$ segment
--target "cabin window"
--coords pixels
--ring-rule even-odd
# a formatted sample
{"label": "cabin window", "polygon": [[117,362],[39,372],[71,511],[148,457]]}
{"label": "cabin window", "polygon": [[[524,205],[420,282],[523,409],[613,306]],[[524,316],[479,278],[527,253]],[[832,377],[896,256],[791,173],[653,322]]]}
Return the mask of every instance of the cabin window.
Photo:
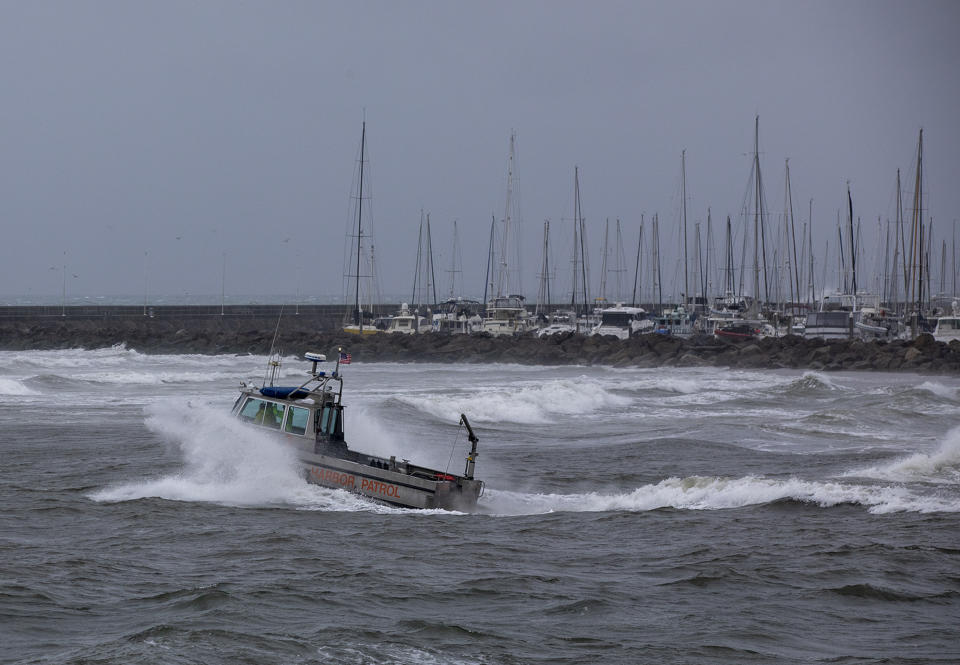
{"label": "cabin window", "polygon": [[283,420],[284,413],[286,409],[285,405],[267,402],[262,421],[262,424],[273,429],[279,429]]}
{"label": "cabin window", "polygon": [[292,406],[290,408],[285,427],[285,431],[292,434],[303,435],[305,433],[309,415],[309,409]]}
{"label": "cabin window", "polygon": [[279,429],[282,422],[285,410],[285,406],[257,398],[249,398],[240,411],[240,418],[246,421],[264,425],[273,429]]}
{"label": "cabin window", "polygon": [[264,408],[265,400],[254,398],[248,398],[240,412],[239,416],[242,420],[249,421],[254,421],[262,408]]}

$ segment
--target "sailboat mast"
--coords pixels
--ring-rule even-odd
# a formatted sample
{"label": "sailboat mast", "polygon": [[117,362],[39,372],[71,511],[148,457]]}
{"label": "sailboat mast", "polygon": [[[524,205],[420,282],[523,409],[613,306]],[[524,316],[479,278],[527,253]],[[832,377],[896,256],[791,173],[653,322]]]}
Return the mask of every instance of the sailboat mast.
{"label": "sailboat mast", "polygon": [[725,271],[726,275],[724,283],[724,296],[732,296],[736,294],[736,278],[734,264],[734,257],[732,231],[730,216],[728,214],[726,222],[726,232]]}
{"label": "sailboat mast", "polygon": [[700,222],[695,222],[695,231],[694,235],[695,253],[696,258],[694,266],[696,271],[695,278],[695,289],[691,306],[692,310],[696,310],[698,306],[697,296],[698,290],[701,295],[704,293],[703,284],[703,268],[702,251],[700,227]]}
{"label": "sailboat mast", "polygon": [[363,327],[363,317],[360,308],[360,269],[362,228],[361,224],[362,218],[363,182],[365,151],[365,119],[362,124],[362,129],[360,159],[359,188],[357,211],[357,248],[356,271],[355,310],[360,332],[362,333]]}
{"label": "sailboat mast", "polygon": [[575,185],[574,190],[575,196],[574,200],[573,223],[573,259],[572,286],[571,307],[576,317],[577,311],[578,266],[578,255],[579,247],[578,243],[579,225],[579,195],[578,172],[578,167],[575,166]]}
{"label": "sailboat mast", "polygon": [[809,240],[808,244],[809,248],[809,268],[808,287],[809,289],[807,302],[808,306],[808,311],[816,299],[815,284],[814,261],[814,250],[812,232],[812,208],[813,198],[809,199],[809,211],[808,232]]}
{"label": "sailboat mast", "polygon": [[537,304],[535,310],[535,315],[545,314],[549,311],[550,297],[549,272],[550,268],[549,263],[549,220],[544,220],[543,244],[540,279],[540,284],[538,292]]}
{"label": "sailboat mast", "polygon": [[681,182],[682,216],[683,250],[684,272],[684,287],[683,304],[686,305],[690,297],[688,276],[689,272],[688,243],[687,216],[686,193],[685,166],[685,148],[681,154],[682,161]]}
{"label": "sailboat mast", "polygon": [[922,239],[923,231],[922,208],[922,140],[923,131],[921,127],[919,134],[916,172],[914,190],[914,207],[911,228],[911,302],[915,303],[916,312],[913,321],[912,331],[914,338],[918,332],[917,328],[922,307],[923,277],[922,273],[923,261],[922,257],[923,253]]}
{"label": "sailboat mast", "polygon": [[657,302],[661,312],[663,312],[663,275],[660,270],[660,215],[654,212],[653,219],[653,246],[654,278],[657,284]]}
{"label": "sailboat mast", "polygon": [[416,257],[416,261],[413,286],[410,302],[411,306],[415,306],[419,307],[422,303],[422,298],[418,298],[418,293],[422,290],[417,288],[421,286],[421,279],[423,240],[424,211],[422,209],[418,235],[418,245]]}
{"label": "sailboat mast", "polygon": [[503,236],[501,242],[500,272],[498,276],[496,296],[500,297],[508,294],[510,287],[509,264],[510,258],[509,253],[512,224],[512,206],[515,148],[515,133],[511,132],[510,141],[506,201],[505,207]]}
{"label": "sailboat mast", "polygon": [[456,295],[456,276],[459,271],[457,269],[457,261],[460,253],[459,246],[457,220],[453,220],[453,245],[451,259],[451,277],[449,298],[453,299]]}
{"label": "sailboat mast", "polygon": [[641,266],[641,255],[643,239],[644,217],[642,213],[638,242],[635,269],[635,276],[631,301],[633,306],[637,307],[637,291]]}
{"label": "sailboat mast", "polygon": [[758,304],[760,300],[760,271],[759,252],[761,219],[760,221],[759,185],[758,130],[758,115],[755,120],[755,133],[754,170],[754,255],[753,259],[754,263],[754,293],[755,303]]}
{"label": "sailboat mast", "polygon": [[601,265],[601,279],[599,296],[601,301],[607,301],[607,285],[609,249],[609,218],[606,217],[605,224],[604,244]]}
{"label": "sailboat mast", "polygon": [[[890,222],[888,218],[885,230],[884,258],[883,273],[883,296],[882,303],[889,307],[890,288],[894,282],[890,277]],[[884,229],[880,215],[878,218],[878,232],[882,233]]]}
{"label": "sailboat mast", "polygon": [[[793,248],[793,265],[792,263],[794,281],[791,285],[791,291],[796,294],[793,300],[794,304],[798,303],[800,298],[800,292],[799,288],[800,280],[800,263],[798,262],[796,237],[794,216],[792,202],[792,190],[789,167],[789,158],[786,161],[786,171],[787,191],[790,231]],[[793,288],[794,284],[796,288],[794,292]]]}
{"label": "sailboat mast", "polygon": [[847,181],[848,207],[848,216],[850,235],[851,268],[852,280],[852,291],[854,298],[854,304],[856,303],[857,285],[856,262],[856,240],[853,223],[852,200],[849,183]]}
{"label": "sailboat mast", "polygon": [[708,310],[710,306],[710,297],[712,290],[712,285],[710,259],[713,248],[712,213],[711,209],[708,205],[707,227],[706,234],[704,266],[703,289],[703,303],[704,311]]}
{"label": "sailboat mast", "polygon": [[483,303],[486,306],[489,293],[492,293],[493,289],[493,284],[491,280],[491,274],[494,258],[495,226],[496,222],[494,214],[492,216],[489,242],[488,247],[488,256]]}
{"label": "sailboat mast", "polygon": [[621,224],[621,220],[617,217],[616,224],[616,251],[615,262],[616,266],[615,270],[616,274],[616,301],[621,303],[623,299],[622,288],[622,274],[625,270],[623,250],[623,244]]}
{"label": "sailboat mast", "polygon": [[432,239],[430,223],[430,216],[428,212],[426,219],[427,247],[427,253],[429,264],[430,286],[429,292],[432,294],[432,307],[435,312],[436,306],[438,301],[437,297],[436,288],[435,269],[432,251]]}
{"label": "sailboat mast", "polygon": [[945,238],[942,242],[942,254],[941,258],[940,279],[940,294],[945,294],[946,261],[946,242]]}

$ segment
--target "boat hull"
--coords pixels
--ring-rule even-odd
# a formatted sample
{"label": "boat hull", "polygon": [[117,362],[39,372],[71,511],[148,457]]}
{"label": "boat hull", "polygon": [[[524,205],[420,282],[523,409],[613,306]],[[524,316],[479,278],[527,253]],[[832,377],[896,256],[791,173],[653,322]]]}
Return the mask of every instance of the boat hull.
{"label": "boat hull", "polygon": [[307,482],[326,487],[346,490],[376,500],[398,506],[421,509],[442,509],[468,512],[475,509],[483,488],[482,481],[466,479],[438,473],[435,478],[425,478],[398,470],[383,469],[370,465],[329,456],[301,452],[300,457]]}

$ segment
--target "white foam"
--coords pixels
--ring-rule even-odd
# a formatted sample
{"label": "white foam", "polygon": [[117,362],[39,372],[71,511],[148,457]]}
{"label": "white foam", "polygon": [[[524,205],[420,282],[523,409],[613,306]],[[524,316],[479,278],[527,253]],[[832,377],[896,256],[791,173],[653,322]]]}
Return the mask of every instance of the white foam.
{"label": "white foam", "polygon": [[0,378],[0,396],[22,396],[37,395],[41,393],[28,387],[21,380],[4,378]]}
{"label": "white foam", "polygon": [[294,452],[263,432],[247,427],[211,407],[196,406],[180,401],[167,401],[151,407],[147,423],[148,427],[178,448],[183,457],[184,467],[179,473],[107,488],[95,493],[92,498],[103,501],[121,501],[152,497],[184,501],[204,501],[236,505],[257,505],[289,502],[292,488],[305,483],[298,471]]}
{"label": "white foam", "polygon": [[785,499],[791,499],[825,507],[847,504],[858,504],[877,514],[906,511],[913,512],[960,512],[960,500],[919,494],[900,486],[871,486],[809,481],[794,478],[783,480],[750,476],[739,478],[705,477],[694,476],[686,478],[669,478],[652,485],[645,485],[631,492],[616,494],[587,493],[583,494],[526,494],[488,490],[483,505],[484,510],[497,514],[538,514],[559,511],[586,512],[611,511],[647,511],[670,507],[688,510],[719,510],[766,504]]}
{"label": "white foam", "polygon": [[292,488],[305,483],[298,471],[296,458],[292,451],[267,434],[247,427],[209,407],[198,407],[182,402],[167,401],[152,407],[147,422],[149,428],[179,448],[184,460],[184,467],[180,472],[167,476],[110,487],[95,493],[92,498],[103,501],[121,501],[152,497],[184,501],[204,501],[236,505],[258,505],[290,501]]}
{"label": "white foam", "polygon": [[120,369],[116,371],[86,373],[82,375],[82,379],[90,382],[123,385],[153,385],[216,382],[234,381],[238,375],[234,372],[188,371],[171,371],[159,369],[155,371],[136,371]]}
{"label": "white foam", "polygon": [[588,380],[558,379],[503,388],[482,387],[468,393],[405,394],[398,396],[399,400],[443,420],[458,421],[460,413],[469,413],[472,420],[478,422],[533,424],[545,424],[555,421],[554,415],[574,415],[583,416],[607,407],[629,405],[633,401],[629,397],[612,393],[596,381]]}
{"label": "white foam", "polygon": [[958,394],[958,388],[949,386],[937,382],[927,381],[919,385],[916,389],[930,392],[945,399],[952,400],[957,400]]}
{"label": "white foam", "polygon": [[937,450],[930,453],[916,453],[896,460],[888,464],[847,472],[844,477],[863,477],[900,482],[924,482],[942,484],[960,484],[960,426],[948,431]]}
{"label": "white foam", "polygon": [[663,390],[687,395],[697,393],[704,389],[703,382],[695,379],[690,379],[671,377],[667,377],[657,382],[657,386]]}

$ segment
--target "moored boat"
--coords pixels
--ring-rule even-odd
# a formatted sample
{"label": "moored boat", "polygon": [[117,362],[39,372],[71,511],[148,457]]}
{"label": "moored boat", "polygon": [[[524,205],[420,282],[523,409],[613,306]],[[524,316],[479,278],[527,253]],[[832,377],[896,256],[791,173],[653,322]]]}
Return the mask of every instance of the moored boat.
{"label": "moored boat", "polygon": [[952,307],[952,315],[938,317],[932,332],[933,337],[938,341],[949,342],[956,340],[960,340],[960,302],[953,300]]}
{"label": "moored boat", "polygon": [[714,329],[714,336],[718,338],[736,340],[754,339],[758,337],[758,328],[745,321],[742,320],[719,326]]}
{"label": "moored boat", "polygon": [[414,334],[422,332],[426,332],[429,328],[425,318],[419,315],[419,313],[410,309],[407,303],[402,303],[400,311],[395,315],[385,320],[385,327],[383,332],[391,334]]}
{"label": "moored boat", "polygon": [[[465,415],[461,414],[460,422],[466,429],[471,446],[463,474],[458,475],[414,464],[407,460],[364,453],[349,448],[345,439],[342,397],[343,383],[339,359],[333,372],[318,371],[318,364],[326,360],[322,354],[308,353],[304,357],[312,363],[309,380],[298,386],[284,387],[271,385],[260,387],[244,384],[232,411],[234,416],[251,425],[273,431],[296,450],[308,482],[327,487],[346,490],[390,504],[412,508],[468,511],[474,509],[485,484],[474,477],[478,441]],[[274,360],[271,364],[274,377],[279,363]]]}
{"label": "moored boat", "polygon": [[647,332],[653,327],[653,323],[647,317],[646,311],[642,307],[626,306],[617,302],[615,306],[606,308],[600,310],[601,321],[591,329],[590,335],[611,335],[621,339],[627,339],[635,335]]}

